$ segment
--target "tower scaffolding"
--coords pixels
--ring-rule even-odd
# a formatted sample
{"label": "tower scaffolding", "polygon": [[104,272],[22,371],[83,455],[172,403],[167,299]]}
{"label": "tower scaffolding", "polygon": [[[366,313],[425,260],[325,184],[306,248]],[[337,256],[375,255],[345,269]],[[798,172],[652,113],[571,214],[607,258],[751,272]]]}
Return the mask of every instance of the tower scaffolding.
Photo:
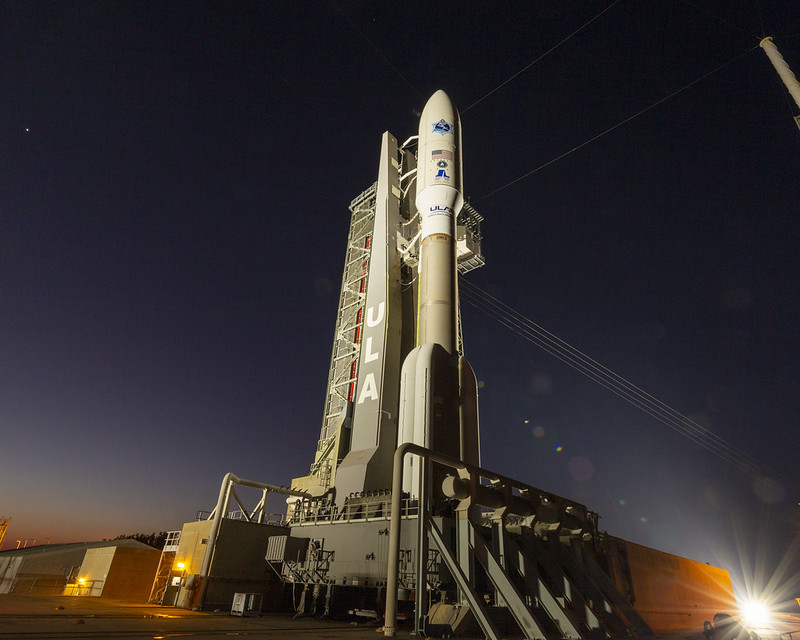
{"label": "tower scaffolding", "polygon": [[316,492],[326,492],[333,483],[337,464],[342,456],[341,449],[349,432],[355,388],[358,372],[358,358],[364,319],[364,305],[366,297],[366,282],[369,270],[370,252],[375,213],[376,182],[350,203],[351,221],[344,266],[327,387],[324,404],[323,419],[316,454],[308,477],[316,481]]}

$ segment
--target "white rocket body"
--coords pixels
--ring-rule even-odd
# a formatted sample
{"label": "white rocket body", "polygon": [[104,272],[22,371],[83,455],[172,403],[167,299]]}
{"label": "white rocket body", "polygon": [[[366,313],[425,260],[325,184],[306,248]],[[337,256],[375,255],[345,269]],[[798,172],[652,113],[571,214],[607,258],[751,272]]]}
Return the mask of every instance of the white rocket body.
{"label": "white rocket body", "polygon": [[[443,233],[454,237],[456,216],[463,205],[463,173],[461,157],[461,127],[459,115],[446,93],[440,89],[428,101],[421,115],[418,138],[416,207],[422,216],[422,238],[437,233]],[[447,207],[453,215],[446,215],[439,207]]]}
{"label": "white rocket body", "polygon": [[[406,356],[401,373],[398,443],[411,442],[472,464],[479,465],[479,453],[476,379],[466,359],[457,353],[457,280],[456,221],[463,204],[461,129],[459,115],[446,93],[440,89],[428,101],[420,117],[417,159],[416,205],[421,219],[417,329],[416,347]],[[404,470],[404,490],[418,497],[420,489],[419,458],[407,455]]]}
{"label": "white rocket body", "polygon": [[417,161],[417,186],[416,205],[421,218],[418,327],[417,345],[432,343],[440,344],[449,354],[456,351],[456,218],[463,205],[460,117],[446,93],[440,89],[428,100],[420,119]]}

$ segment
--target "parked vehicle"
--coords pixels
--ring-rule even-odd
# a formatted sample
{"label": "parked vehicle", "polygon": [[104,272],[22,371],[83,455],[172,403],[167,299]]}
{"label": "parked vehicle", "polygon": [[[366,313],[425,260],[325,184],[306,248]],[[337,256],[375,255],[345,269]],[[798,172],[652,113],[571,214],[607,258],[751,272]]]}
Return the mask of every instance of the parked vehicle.
{"label": "parked vehicle", "polygon": [[759,636],[755,632],[751,632],[746,629],[735,619],[727,613],[716,613],[713,618],[713,622],[705,621],[704,626],[703,634],[707,640],[760,640]]}

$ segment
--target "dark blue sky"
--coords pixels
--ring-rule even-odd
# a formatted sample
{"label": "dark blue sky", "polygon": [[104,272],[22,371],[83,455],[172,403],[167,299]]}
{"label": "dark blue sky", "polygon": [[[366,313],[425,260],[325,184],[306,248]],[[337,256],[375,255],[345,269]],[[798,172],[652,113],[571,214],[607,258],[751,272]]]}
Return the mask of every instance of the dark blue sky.
{"label": "dark blue sky", "polygon": [[[793,69],[800,70],[800,5],[774,1],[617,2],[591,25],[476,105],[472,105],[613,3],[609,0],[553,3],[390,3],[340,2],[202,3],[3,2],[0,6],[0,515],[13,517],[5,547],[17,539],[76,540],[179,527],[200,509],[211,509],[225,472],[280,485],[307,472],[318,437],[349,216],[347,204],[376,178],[380,135],[387,128],[402,140],[416,133],[418,112],[435,89],[444,88],[462,111],[466,192],[483,216],[487,266],[469,280],[754,458],[778,479],[766,493],[749,477],[569,368],[464,303],[465,350],[480,380],[483,466],[586,504],[601,514],[601,526],[616,535],[741,572],[735,539],[742,543],[745,563],[754,563],[760,535],[773,567],[798,529],[798,483],[800,351],[798,344],[798,177],[800,133],[791,118],[798,112],[757,42],[770,34]],[[501,191],[494,191],[677,92],[674,96],[584,147]]]}

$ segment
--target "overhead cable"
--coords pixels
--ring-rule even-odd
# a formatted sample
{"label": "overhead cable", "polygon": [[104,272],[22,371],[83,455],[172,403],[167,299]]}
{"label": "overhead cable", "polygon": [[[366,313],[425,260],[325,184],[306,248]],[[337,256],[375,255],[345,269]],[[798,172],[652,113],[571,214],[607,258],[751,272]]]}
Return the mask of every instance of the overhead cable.
{"label": "overhead cable", "polygon": [[476,203],[486,199],[493,195],[530,176],[593,142],[665,102],[692,86],[716,73],[722,69],[728,66],[740,58],[759,48],[758,44],[702,76],[694,80],[686,85],[622,121],[600,133],[532,170],[527,172],[511,181],[474,200]]}
{"label": "overhead cable", "polygon": [[770,475],[755,459],[735,447],[711,431],[677,411],[521,314],[469,281],[461,279],[459,283],[460,296],[465,302],[485,313],[520,336],[547,352],[588,378],[592,380],[713,454],[753,477],[764,477]]}
{"label": "overhead cable", "polygon": [[461,111],[462,115],[491,95],[515,78],[546,57],[584,29],[604,14],[622,0],[615,0],[611,4],[566,37],[557,44],[515,73],[486,94]]}

